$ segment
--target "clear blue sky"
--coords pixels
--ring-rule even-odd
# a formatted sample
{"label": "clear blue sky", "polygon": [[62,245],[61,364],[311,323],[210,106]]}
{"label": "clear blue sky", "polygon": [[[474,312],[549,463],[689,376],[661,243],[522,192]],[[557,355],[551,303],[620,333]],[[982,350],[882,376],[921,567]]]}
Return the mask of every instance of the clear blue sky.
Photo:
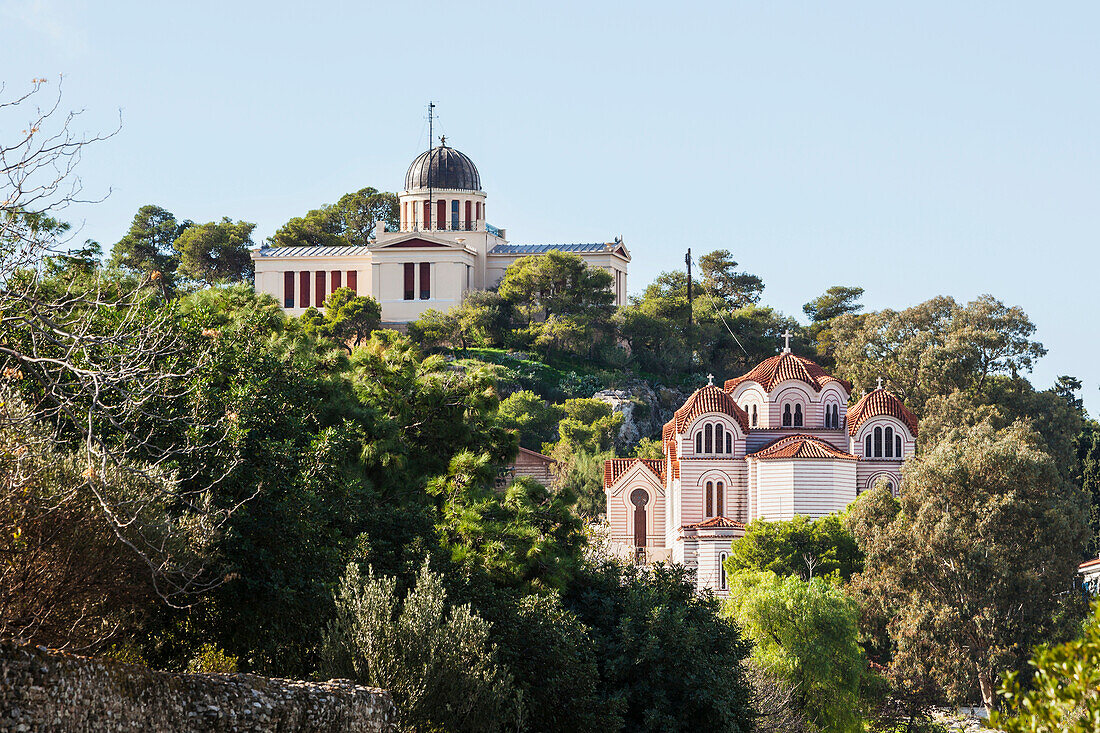
{"label": "clear blue sky", "polygon": [[966,301],[985,291],[1030,313],[1049,352],[1032,377],[1042,387],[1064,372],[1084,379],[1086,405],[1100,414],[1100,342],[1096,325],[1100,183],[1100,3],[922,2],[520,3],[86,2],[0,0],[0,76],[14,92],[34,77],[64,75],[64,104],[84,110],[85,127],[108,129],[122,111],[122,132],[88,153],[79,167],[88,193],[112,192],[105,202],[71,209],[68,216],[109,250],[140,205],[153,202],[194,221],[230,216],[258,223],[257,242],[287,219],[366,185],[398,191],[408,162],[426,145],[425,103],[439,103],[439,131],[477,163],[488,198],[489,219],[517,243],[603,241],[621,233],[632,253],[631,290],[636,292],[658,272],[682,266],[683,252],[730,248],[745,268],[765,278],[765,302],[800,318],[802,304],[834,283],[864,286],[868,308],[902,308],[941,293]]}

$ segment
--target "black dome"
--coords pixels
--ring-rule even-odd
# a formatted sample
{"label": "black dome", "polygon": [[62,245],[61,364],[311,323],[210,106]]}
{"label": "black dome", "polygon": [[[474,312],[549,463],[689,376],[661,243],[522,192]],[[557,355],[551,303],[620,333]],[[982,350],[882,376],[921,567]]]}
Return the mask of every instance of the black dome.
{"label": "black dome", "polygon": [[456,149],[441,145],[419,155],[412,163],[407,172],[405,182],[405,190],[425,189],[429,188],[480,191],[481,187],[479,173],[470,158]]}

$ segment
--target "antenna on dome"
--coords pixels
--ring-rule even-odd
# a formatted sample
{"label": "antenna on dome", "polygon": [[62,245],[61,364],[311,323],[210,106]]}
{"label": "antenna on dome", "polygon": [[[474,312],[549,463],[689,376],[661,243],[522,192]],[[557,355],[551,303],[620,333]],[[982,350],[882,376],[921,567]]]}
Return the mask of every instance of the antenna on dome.
{"label": "antenna on dome", "polygon": [[433,199],[431,153],[434,136],[434,109],[436,105],[431,101],[428,102],[428,117],[429,125],[428,148],[428,209],[425,222],[428,231],[431,231],[431,218],[434,212]]}

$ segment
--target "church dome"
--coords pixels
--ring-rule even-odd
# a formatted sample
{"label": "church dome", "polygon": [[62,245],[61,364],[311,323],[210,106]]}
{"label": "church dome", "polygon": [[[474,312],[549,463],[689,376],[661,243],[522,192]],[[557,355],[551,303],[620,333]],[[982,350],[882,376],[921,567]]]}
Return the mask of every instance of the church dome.
{"label": "church dome", "polygon": [[914,413],[907,409],[897,397],[885,389],[880,387],[865,395],[847,411],[847,415],[849,435],[855,436],[862,424],[872,417],[887,416],[900,420],[915,438],[918,432],[918,419]]}
{"label": "church dome", "polygon": [[411,164],[405,177],[405,191],[430,188],[476,191],[481,191],[480,177],[476,167],[469,157],[456,149],[444,145],[440,145],[419,155]]}
{"label": "church dome", "polygon": [[724,387],[727,392],[731,391],[744,381],[754,381],[767,392],[771,392],[774,387],[783,381],[796,380],[804,382],[819,392],[830,382],[838,384],[850,393],[851,384],[828,374],[816,363],[806,358],[795,355],[788,351],[784,352],[763,361],[746,374],[726,381]]}

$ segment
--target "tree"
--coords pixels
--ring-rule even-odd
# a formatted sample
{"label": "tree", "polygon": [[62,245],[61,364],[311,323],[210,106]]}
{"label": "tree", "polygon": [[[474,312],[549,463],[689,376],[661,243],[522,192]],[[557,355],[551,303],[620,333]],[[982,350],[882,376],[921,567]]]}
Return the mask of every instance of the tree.
{"label": "tree", "polygon": [[610,450],[624,418],[622,413],[613,411],[610,405],[600,400],[588,398],[567,399],[562,408],[565,414],[558,426],[561,442],[572,449],[580,449],[596,452]]}
{"label": "tree", "polygon": [[808,334],[811,340],[816,343],[816,349],[818,356],[831,359],[833,351],[831,321],[843,315],[856,314],[864,308],[858,301],[865,292],[863,288],[851,286],[831,286],[827,291],[804,305],[802,310],[811,321]]}
{"label": "tree", "polygon": [[781,577],[771,572],[746,572],[730,575],[730,594],[724,610],[754,643],[752,657],[754,664],[794,686],[801,707],[808,719],[822,730],[863,732],[863,697],[867,683],[867,663],[858,641],[857,608],[840,588],[818,577],[805,582],[795,576]]}
{"label": "tree", "polygon": [[[0,98],[0,130],[10,131],[0,143],[0,302],[0,372],[32,409],[29,414],[8,413],[1,418],[25,421],[50,432],[50,438],[82,464],[79,474],[102,478],[125,468],[155,478],[200,448],[195,435],[225,435],[225,414],[206,422],[197,418],[193,410],[177,409],[194,395],[193,377],[209,355],[209,341],[181,327],[173,307],[165,302],[164,277],[156,272],[137,277],[91,269],[78,278],[39,266],[46,260],[67,254],[63,230],[55,215],[81,197],[81,183],[74,170],[83,149],[107,136],[78,134],[71,128],[76,115],[59,116],[61,94],[31,111],[29,124],[24,115],[43,93],[45,80],[35,80],[29,92],[13,99]],[[152,591],[165,602],[185,605],[212,582],[181,557],[179,566],[164,558],[164,535],[141,518],[160,505],[196,513],[193,521],[214,534],[223,526],[201,499],[208,486],[197,485],[180,469],[178,483],[151,481],[143,485],[157,490],[154,494],[128,495],[93,479],[72,484],[81,495],[78,506],[96,507],[93,513],[149,574]]]}
{"label": "tree", "polygon": [[737,733],[754,729],[749,686],[742,666],[749,653],[749,645],[741,638],[737,626],[720,616],[718,602],[711,596],[697,595],[690,571],[680,566],[626,566],[604,561],[581,572],[565,596],[565,605],[587,625],[596,644],[601,689],[609,702],[616,705],[624,720],[623,731],[687,731],[710,730]]}
{"label": "tree", "polygon": [[525,327],[524,333],[533,345],[544,353],[592,354],[609,330],[614,296],[611,291],[612,275],[602,268],[590,267],[576,254],[551,251],[544,255],[520,258],[509,266],[499,288],[500,296],[513,305]]}
{"label": "tree", "polygon": [[530,450],[540,451],[544,443],[553,442],[558,435],[558,424],[564,412],[560,407],[548,403],[530,390],[522,390],[513,393],[501,401],[498,414],[502,425],[518,432],[520,445]]}
{"label": "tree", "polygon": [[989,295],[984,295],[962,307],[953,298],[940,296],[903,311],[885,310],[871,313],[841,315],[830,321],[838,375],[853,382],[857,388],[872,389],[880,376],[917,415],[923,415],[925,402],[935,395],[948,395],[957,390],[981,392],[993,375],[1013,376],[1031,370],[1034,361],[1046,352],[1041,344],[1030,339],[1036,329],[1020,307],[1009,307]]}
{"label": "tree", "polygon": [[158,271],[169,279],[174,275],[179,263],[179,258],[174,246],[176,239],[194,222],[186,221],[180,223],[172,213],[161,207],[149,204],[141,207],[135,215],[130,228],[126,235],[113,246],[110,265],[145,275]]}
{"label": "tree", "polygon": [[174,245],[180,257],[179,273],[186,277],[208,284],[224,282],[252,282],[254,267],[248,250],[252,245],[251,234],[256,224],[239,221],[235,223],[228,217],[223,217],[222,221],[189,226],[176,239]]}
{"label": "tree", "polygon": [[1100,551],[1100,424],[1090,421],[1078,436],[1076,443],[1076,452],[1079,480],[1082,488],[1089,500],[1089,524],[1091,535],[1087,554],[1094,556]]}
{"label": "tree", "polygon": [[[206,527],[200,514],[180,512],[172,506],[172,499],[181,496],[177,482],[166,472],[128,464],[108,466],[104,472],[89,471],[80,454],[59,447],[36,421],[30,408],[7,386],[0,383],[0,551],[5,559],[0,568],[0,639],[31,639],[54,648],[102,651],[110,641],[134,632],[139,617],[155,604],[158,590],[144,560],[155,561],[162,576],[186,575],[204,560]],[[108,506],[120,505],[139,508],[125,525],[115,528],[100,517],[103,508],[94,497],[105,496]],[[150,539],[158,539],[153,552]]]}
{"label": "tree", "polygon": [[906,466],[900,503],[882,497],[884,489],[876,489],[858,500],[850,521],[865,557],[865,571],[852,579],[865,607],[882,612],[892,648],[891,675],[894,679],[931,679],[951,696],[965,698],[978,689],[987,708],[996,706],[993,684],[999,673],[1023,667],[1025,651],[1051,633],[1062,594],[1073,578],[1087,534],[1083,493],[1061,477],[1052,458],[1041,450],[1039,437],[1021,422],[999,431],[987,422],[946,432],[938,444],[918,454]]}
{"label": "tree", "polygon": [[435,309],[428,309],[415,321],[409,325],[409,334],[417,342],[426,346],[445,346],[464,350],[472,345],[491,347],[504,345],[511,326],[511,306],[495,292],[474,290],[467,293],[460,305],[453,307],[444,313]]}
{"label": "tree", "polygon": [[807,303],[803,306],[803,310],[807,317],[815,324],[823,323],[843,315],[857,313],[863,309],[863,305],[858,302],[865,292],[863,288],[852,286],[831,286],[826,292]]}
{"label": "tree", "polygon": [[633,457],[645,459],[663,460],[665,458],[663,441],[647,437],[642,437],[635,446],[632,453]]}
{"label": "tree", "polygon": [[726,570],[731,575],[753,571],[770,571],[782,576],[794,575],[808,581],[814,577],[848,580],[862,568],[862,557],[853,535],[844,525],[842,515],[831,514],[814,521],[800,514],[790,521],[771,521],[756,519],[749,523],[743,537],[733,541],[731,553],[726,562]]}
{"label": "tree", "polygon": [[732,253],[727,250],[717,250],[701,256],[699,260],[703,289],[709,294],[720,299],[727,309],[736,309],[755,304],[759,302],[764,286],[762,279],[755,275],[736,270],[738,263],[734,261]]}
{"label": "tree", "polygon": [[398,710],[398,727],[402,730],[494,731],[516,728],[522,719],[522,705],[510,674],[497,662],[495,649],[489,639],[491,627],[466,605],[449,608],[441,577],[424,564],[411,591],[400,600],[395,579],[375,576],[371,568],[365,578],[355,563],[348,567],[334,596],[338,614],[325,633],[322,672],[330,677],[350,677],[360,683],[389,690]]}
{"label": "tree", "polygon": [[1090,733],[1100,729],[1100,609],[1100,603],[1094,603],[1093,610],[1080,638],[1055,646],[1039,646],[1030,661],[1035,674],[1025,690],[1018,673],[1010,672],[1005,675],[998,693],[1005,701],[1005,712],[994,711],[990,717],[990,726],[1009,733],[1030,733],[1036,731],[1057,731],[1065,733]]}
{"label": "tree", "polygon": [[376,300],[368,296],[358,296],[351,288],[341,287],[336,290],[324,302],[324,319],[319,331],[326,337],[333,339],[349,352],[360,345],[371,333],[381,326],[381,306]]}
{"label": "tree", "polygon": [[373,241],[375,224],[379,221],[385,221],[388,229],[394,231],[398,230],[400,217],[398,197],[394,194],[367,187],[343,196],[334,204],[310,211],[303,217],[292,218],[267,241],[272,246],[364,246]]}

